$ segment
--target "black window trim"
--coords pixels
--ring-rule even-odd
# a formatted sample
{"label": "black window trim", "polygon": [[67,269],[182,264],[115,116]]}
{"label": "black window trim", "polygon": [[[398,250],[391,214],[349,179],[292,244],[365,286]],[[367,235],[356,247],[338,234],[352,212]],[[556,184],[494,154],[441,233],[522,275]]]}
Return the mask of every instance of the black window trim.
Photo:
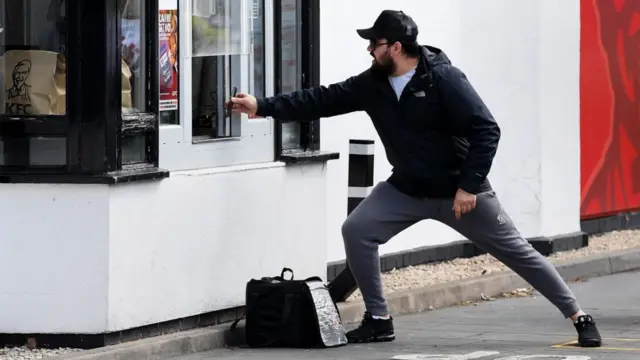
{"label": "black window trim", "polygon": [[[301,40],[303,45],[302,58],[302,88],[306,88],[320,85],[320,0],[300,0],[301,21],[302,25],[301,34]],[[275,121],[275,132],[274,141],[276,160],[291,164],[314,162],[322,162],[339,158],[339,153],[320,151],[320,118],[300,124],[300,143],[297,149],[283,149],[282,142],[282,125],[279,121]],[[274,68],[275,94],[281,93],[282,89],[281,53],[282,49],[282,35],[281,31],[282,17],[282,7],[281,0],[274,0],[274,47],[273,51],[274,57]]]}
{"label": "black window trim", "polygon": [[[147,56],[144,60],[148,85],[145,98],[146,102],[146,108],[144,112],[123,114],[122,111],[118,111],[118,118],[108,131],[108,134],[116,134],[115,138],[116,144],[112,144],[112,148],[116,149],[116,153],[109,156],[110,168],[118,170],[129,170],[157,168],[159,161],[159,82],[158,48],[159,40],[158,22],[159,0],[143,0],[145,7],[145,43]],[[126,164],[122,164],[122,141],[124,136],[144,135],[146,144],[145,163]],[[118,44],[117,48],[118,68],[120,68],[121,50],[118,31]],[[121,26],[121,17],[118,13],[116,18],[118,30]],[[118,109],[121,109],[121,97],[118,97]],[[126,0],[115,0],[118,4]],[[117,80],[121,87],[121,76]]]}

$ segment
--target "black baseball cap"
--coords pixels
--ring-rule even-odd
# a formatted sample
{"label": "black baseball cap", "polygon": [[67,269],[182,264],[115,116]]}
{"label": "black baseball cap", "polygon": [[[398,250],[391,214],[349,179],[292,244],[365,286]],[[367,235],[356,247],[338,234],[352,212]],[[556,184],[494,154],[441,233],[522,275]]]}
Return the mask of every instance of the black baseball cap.
{"label": "black baseball cap", "polygon": [[367,40],[375,40],[383,38],[394,42],[396,41],[410,43],[417,41],[418,27],[411,17],[401,11],[391,10],[384,10],[375,21],[373,27],[366,29],[362,29],[356,30],[360,37]]}

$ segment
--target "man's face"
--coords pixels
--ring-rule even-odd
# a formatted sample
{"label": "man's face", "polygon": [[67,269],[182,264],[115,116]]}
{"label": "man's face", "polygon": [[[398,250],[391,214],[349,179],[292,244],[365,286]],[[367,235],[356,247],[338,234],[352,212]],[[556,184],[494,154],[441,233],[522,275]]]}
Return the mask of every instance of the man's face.
{"label": "man's face", "polygon": [[29,75],[30,70],[27,66],[23,65],[18,65],[13,75],[13,80],[16,87],[22,87],[26,80]]}
{"label": "man's face", "polygon": [[21,69],[16,72],[14,81],[16,84],[17,85],[22,85],[25,81],[28,74],[28,72],[23,69]]}
{"label": "man's face", "polygon": [[372,70],[380,71],[388,75],[395,71],[395,63],[391,55],[391,45],[384,39],[379,39],[377,40],[371,40],[369,45],[368,50],[373,58],[372,63]]}

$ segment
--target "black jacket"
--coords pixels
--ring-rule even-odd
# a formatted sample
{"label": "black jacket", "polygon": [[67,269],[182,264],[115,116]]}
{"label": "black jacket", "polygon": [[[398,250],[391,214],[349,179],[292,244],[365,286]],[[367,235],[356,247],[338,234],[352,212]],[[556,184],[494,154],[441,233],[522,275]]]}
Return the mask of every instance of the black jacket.
{"label": "black jacket", "polygon": [[297,120],[304,121],[344,114],[357,111],[365,111],[370,117],[385,148],[388,160],[394,170],[388,181],[401,191],[409,195],[420,197],[453,197],[458,188],[474,194],[492,189],[487,179],[497,148],[500,136],[500,130],[492,115],[460,69],[453,66],[444,52],[435,47],[423,46],[416,73],[406,86],[399,101],[387,76],[370,69],[341,83],[311,88],[258,100],[258,115],[271,117],[284,122]]}

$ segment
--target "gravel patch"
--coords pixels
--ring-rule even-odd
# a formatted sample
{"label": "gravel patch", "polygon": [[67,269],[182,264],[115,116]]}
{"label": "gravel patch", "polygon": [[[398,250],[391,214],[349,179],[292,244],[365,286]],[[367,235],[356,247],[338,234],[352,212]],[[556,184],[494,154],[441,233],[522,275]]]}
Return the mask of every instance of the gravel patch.
{"label": "gravel patch", "polygon": [[72,352],[81,351],[78,349],[61,348],[59,349],[35,349],[31,350],[26,347],[18,347],[14,348],[8,348],[0,349],[0,360],[22,360],[43,359],[49,357],[53,357]]}
{"label": "gravel patch", "polygon": [[[516,298],[531,297],[535,298],[536,291],[530,287],[528,288],[519,288],[514,290],[510,292],[500,294],[497,298]],[[457,304],[457,306],[477,306],[483,301],[493,301],[497,299],[490,296],[486,296],[485,294],[481,294],[481,299],[477,301],[468,300],[461,303]],[[429,311],[435,310],[434,306],[430,306],[428,310]]]}
{"label": "gravel patch", "polygon": [[[382,274],[383,288],[386,295],[394,292],[424,287],[430,285],[449,282],[491,274],[507,271],[509,269],[488,253],[480,256],[464,259],[460,258],[445,262],[414,266],[389,271]],[[626,230],[624,231],[616,231],[596,236],[590,236],[589,241],[589,246],[581,249],[556,253],[548,257],[552,263],[583,258],[599,254],[618,251],[640,247],[640,230]],[[347,301],[357,300],[362,298],[360,293],[357,289]],[[526,289],[527,296],[532,295],[530,289]]]}

